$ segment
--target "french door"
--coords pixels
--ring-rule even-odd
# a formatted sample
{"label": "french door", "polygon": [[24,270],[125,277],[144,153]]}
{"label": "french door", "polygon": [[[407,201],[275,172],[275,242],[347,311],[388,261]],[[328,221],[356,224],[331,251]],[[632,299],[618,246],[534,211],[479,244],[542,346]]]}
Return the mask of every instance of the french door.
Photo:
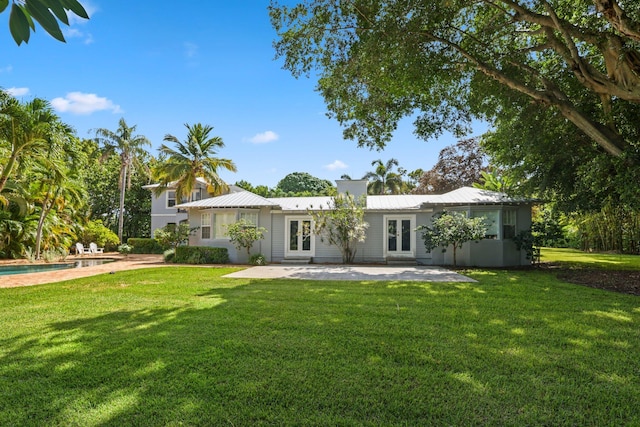
{"label": "french door", "polygon": [[385,247],[385,256],[390,257],[398,256],[401,257],[415,257],[415,231],[415,216],[385,216],[384,222],[385,224],[385,235],[384,239]]}
{"label": "french door", "polygon": [[298,256],[303,257],[307,257],[314,256],[315,245],[314,238],[312,231],[312,220],[308,217],[286,217],[285,242],[285,257],[294,257]]}

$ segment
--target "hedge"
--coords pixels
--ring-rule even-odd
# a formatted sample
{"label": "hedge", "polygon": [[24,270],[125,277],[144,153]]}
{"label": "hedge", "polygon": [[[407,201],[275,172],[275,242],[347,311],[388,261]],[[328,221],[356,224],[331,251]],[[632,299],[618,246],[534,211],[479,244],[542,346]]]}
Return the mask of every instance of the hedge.
{"label": "hedge", "polygon": [[196,264],[224,264],[229,263],[229,257],[227,248],[200,246],[180,246],[176,248],[175,256],[173,258],[173,262],[177,263]]}
{"label": "hedge", "polygon": [[131,253],[136,254],[163,254],[164,250],[160,244],[156,240],[152,238],[129,238],[126,243],[132,247]]}

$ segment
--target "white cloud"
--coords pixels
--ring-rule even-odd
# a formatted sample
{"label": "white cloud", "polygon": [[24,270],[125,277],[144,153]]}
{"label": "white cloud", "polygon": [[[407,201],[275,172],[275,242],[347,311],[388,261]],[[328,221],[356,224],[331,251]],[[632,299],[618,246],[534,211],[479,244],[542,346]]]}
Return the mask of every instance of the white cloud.
{"label": "white cloud", "polygon": [[29,93],[29,88],[24,87],[20,88],[12,87],[4,90],[12,96],[15,97],[23,96]]}
{"label": "white cloud", "polygon": [[107,110],[113,113],[119,113],[123,112],[119,105],[114,104],[112,101],[104,97],[99,97],[95,94],[84,93],[80,92],[70,92],[63,98],[60,97],[52,99],[51,104],[56,111],[61,112],[70,112],[74,114],[87,115],[97,111]]}
{"label": "white cloud", "polygon": [[89,44],[93,43],[94,40],[92,34],[88,33],[85,33],[75,28],[73,28],[69,29],[63,30],[66,39],[74,38],[83,39],[83,43],[88,45]]}
{"label": "white cloud", "polygon": [[248,139],[249,141],[253,143],[258,144],[266,143],[278,140],[279,136],[275,132],[271,131],[266,131],[262,133],[259,133]]}
{"label": "white cloud", "polygon": [[339,160],[335,160],[335,161],[329,164],[324,166],[324,168],[330,170],[347,169],[348,165],[343,162]]}
{"label": "white cloud", "polygon": [[13,68],[12,65],[8,65],[8,66],[0,68],[0,73],[8,73],[12,72]]}

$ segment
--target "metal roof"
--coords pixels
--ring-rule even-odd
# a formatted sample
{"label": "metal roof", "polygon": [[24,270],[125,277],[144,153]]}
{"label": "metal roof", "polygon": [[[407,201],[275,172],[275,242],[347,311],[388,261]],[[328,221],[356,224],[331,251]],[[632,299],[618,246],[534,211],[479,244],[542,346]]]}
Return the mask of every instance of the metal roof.
{"label": "metal roof", "polygon": [[367,210],[403,210],[420,209],[425,203],[429,203],[439,196],[431,195],[376,195],[374,196],[367,196]]}
{"label": "metal roof", "polygon": [[278,205],[270,200],[250,192],[246,191],[237,191],[228,194],[204,199],[187,203],[180,204],[175,206],[177,208],[198,208],[202,209],[209,208],[220,208],[259,207],[268,206],[277,207]]}
{"label": "metal roof", "polygon": [[[371,195],[366,198],[366,210],[386,210],[390,211],[407,210],[414,210],[431,207],[453,205],[514,204],[532,202],[532,200],[510,197],[503,193],[496,192],[469,187],[462,188],[440,195]],[[201,209],[212,208],[271,207],[285,211],[292,211],[305,212],[309,210],[318,210],[327,209],[333,198],[329,196],[319,197],[297,197],[265,198],[255,194],[236,187],[228,194],[204,199],[197,201],[176,205],[177,208],[197,208]]]}
{"label": "metal roof", "polygon": [[333,197],[325,196],[320,196],[318,197],[293,197],[271,198],[267,199],[281,207],[283,211],[307,211],[308,209],[319,210],[327,209]]}
{"label": "metal roof", "polygon": [[481,204],[515,204],[527,202],[532,202],[528,199],[510,197],[503,193],[470,187],[461,187],[461,188],[438,196],[432,203],[439,205],[447,205],[456,204],[460,205]]}

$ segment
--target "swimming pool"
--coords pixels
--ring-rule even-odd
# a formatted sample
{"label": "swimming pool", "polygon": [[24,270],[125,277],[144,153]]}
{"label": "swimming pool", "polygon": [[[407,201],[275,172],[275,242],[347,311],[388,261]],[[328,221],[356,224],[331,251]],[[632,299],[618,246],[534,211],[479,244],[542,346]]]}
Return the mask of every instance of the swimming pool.
{"label": "swimming pool", "polygon": [[77,260],[73,262],[45,264],[32,264],[6,265],[0,266],[0,276],[9,275],[33,273],[51,271],[74,268],[79,268],[100,265],[114,261],[114,259],[84,259],[80,260]]}

